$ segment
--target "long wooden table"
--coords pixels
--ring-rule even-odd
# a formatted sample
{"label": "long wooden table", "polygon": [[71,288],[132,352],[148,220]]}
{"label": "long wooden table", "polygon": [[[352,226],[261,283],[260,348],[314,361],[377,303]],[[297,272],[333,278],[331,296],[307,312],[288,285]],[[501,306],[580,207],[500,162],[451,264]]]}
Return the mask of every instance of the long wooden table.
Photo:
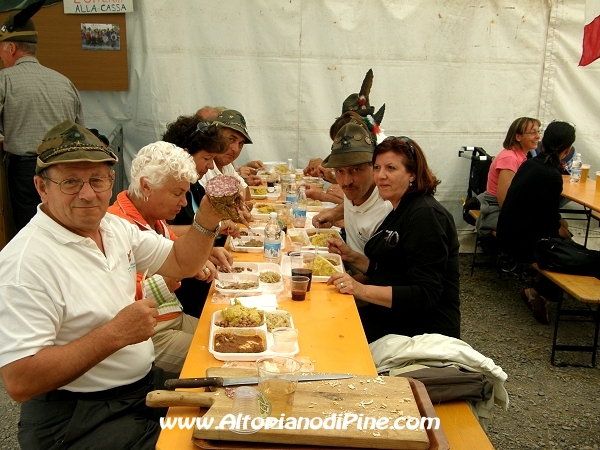
{"label": "long wooden table", "polygon": [[[377,375],[353,297],[349,295],[340,294],[337,290],[322,283],[313,282],[311,289],[305,301],[297,302],[290,299],[280,302],[279,307],[290,312],[299,331],[300,356],[308,357],[313,363],[316,372],[350,373],[360,375]],[[453,450],[485,450],[494,448],[468,406],[466,402],[450,402],[434,406],[445,434]],[[223,362],[216,360],[208,350],[209,333],[212,314],[227,305],[211,303],[212,290],[202,313],[199,323],[181,374],[181,378],[205,376],[207,368],[223,366]],[[192,430],[174,429],[166,429],[161,432],[156,448],[160,450],[198,450],[192,441]],[[197,417],[200,409],[187,407],[171,407],[168,413],[168,417]],[[262,254],[250,253],[234,253],[236,261],[262,262]]]}
{"label": "long wooden table", "polygon": [[588,178],[585,182],[575,183],[571,183],[569,175],[563,175],[563,189],[562,196],[582,205],[594,211],[600,212],[600,190],[596,190],[596,183],[599,181]]}
{"label": "long wooden table", "polygon": [[[584,182],[575,183],[571,183],[569,175],[563,175],[563,189],[562,196],[583,206],[584,210],[580,211],[575,210],[574,213],[581,213],[585,214],[585,219],[587,220],[585,237],[584,241],[584,245],[587,245],[590,224],[593,212],[600,213],[600,191],[596,189],[597,181],[589,178]],[[571,212],[566,210],[560,210],[563,212]]]}

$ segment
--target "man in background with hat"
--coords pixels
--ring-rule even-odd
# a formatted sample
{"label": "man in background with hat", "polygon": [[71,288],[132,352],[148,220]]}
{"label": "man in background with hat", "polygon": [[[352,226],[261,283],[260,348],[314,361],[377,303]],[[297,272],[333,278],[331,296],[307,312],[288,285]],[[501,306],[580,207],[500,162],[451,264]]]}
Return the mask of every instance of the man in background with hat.
{"label": "man in background with hat", "polygon": [[[369,131],[364,124],[352,120],[341,128],[335,137],[331,150],[331,154],[323,161],[322,166],[329,169],[333,169],[337,182],[344,194],[343,205],[339,205],[331,209],[322,211],[313,218],[313,226],[318,227],[329,227],[335,222],[343,219],[346,236],[346,244],[356,251],[364,254],[364,247],[366,243],[392,209],[391,203],[381,198],[374,181],[372,160],[374,144]],[[329,244],[335,246],[343,244],[337,240]]]}
{"label": "man in background with hat", "polygon": [[250,200],[250,193],[248,188],[248,184],[241,175],[237,172],[233,163],[240,155],[245,144],[252,144],[252,141],[247,130],[245,118],[239,111],[229,109],[220,113],[213,122],[219,129],[221,136],[227,143],[228,147],[226,151],[214,157],[214,163],[215,167],[207,172],[199,182],[205,187],[207,182],[214,177],[222,175],[228,175],[238,179],[246,200]]}
{"label": "man in background with hat", "polygon": [[[259,186],[262,184],[262,180],[257,175],[257,170],[264,169],[264,163],[260,160],[253,160],[238,168],[235,171],[243,178],[247,185],[252,186]],[[218,118],[220,114],[228,109],[222,106],[212,107],[207,105],[197,111],[196,114],[201,120],[212,123]]]}
{"label": "man in background with hat", "polygon": [[23,228],[36,213],[36,209],[41,200],[33,183],[36,161],[36,149],[45,133],[55,125],[67,119],[71,119],[80,124],[84,124],[82,107],[79,94],[74,85],[65,77],[59,73],[40,64],[36,58],[38,34],[30,17],[37,12],[44,2],[39,1],[16,13],[12,13],[0,28],[0,57],[5,67],[0,72],[0,131],[4,136],[4,150],[8,156],[7,176],[11,203],[16,230]]}
{"label": "man in background with hat", "polygon": [[145,406],[145,396],[149,391],[162,388],[166,375],[163,370],[154,366],[154,348],[151,340],[157,316],[156,302],[151,299],[135,300],[136,272],[156,273],[178,279],[196,275],[209,255],[221,218],[213,209],[207,195],[203,198],[189,230],[174,242],[154,233],[148,233],[119,217],[106,213],[112,193],[116,155],[88,130],[69,119],[50,130],[39,147],[34,182],[42,200],[34,217],[0,253],[0,371],[6,391],[15,401],[22,402],[18,436],[21,447],[26,449],[75,448],[154,449],[160,430],[157,412]]}
{"label": "man in background with hat", "polygon": [[[369,69],[364,78],[359,92],[351,94],[343,101],[341,115],[335,119],[334,123],[330,126],[330,137],[333,140],[342,126],[349,122],[350,118],[359,121],[363,121],[371,133],[374,141],[381,141],[386,138],[380,126],[385,110],[385,103],[375,114],[375,108],[370,105],[369,98],[370,92],[374,78],[372,69]],[[320,177],[331,183],[336,183],[335,178],[335,174],[330,171],[324,169],[321,158],[311,158],[308,164],[304,170],[304,175]]]}

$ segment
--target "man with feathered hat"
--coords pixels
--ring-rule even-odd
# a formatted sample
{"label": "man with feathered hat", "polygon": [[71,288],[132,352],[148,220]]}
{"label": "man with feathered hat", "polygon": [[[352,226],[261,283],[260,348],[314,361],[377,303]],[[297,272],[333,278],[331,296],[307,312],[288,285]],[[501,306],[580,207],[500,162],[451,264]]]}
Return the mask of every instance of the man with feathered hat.
{"label": "man with feathered hat", "polygon": [[4,69],[0,71],[0,131],[4,136],[4,148],[8,156],[7,177],[14,220],[17,231],[24,227],[35,214],[40,198],[35,188],[33,180],[36,162],[36,149],[46,132],[63,121],[69,119],[83,125],[83,112],[79,94],[75,87],[67,78],[55,71],[41,65],[36,58],[38,35],[31,17],[41,8],[45,0],[40,0],[31,4],[21,11],[11,13],[0,29],[0,59],[4,65]]}
{"label": "man with feathered hat", "polygon": [[[343,101],[341,114],[330,127],[330,136],[333,141],[341,128],[352,120],[359,122],[363,122],[370,132],[372,138],[375,143],[380,142],[386,137],[383,131],[380,127],[385,111],[385,103],[375,114],[375,108],[369,104],[369,96],[374,77],[372,69],[369,69],[364,78],[359,92],[351,94]],[[304,170],[304,174],[310,176],[318,176],[332,183],[336,183],[334,173],[323,169],[321,158],[312,158]]]}

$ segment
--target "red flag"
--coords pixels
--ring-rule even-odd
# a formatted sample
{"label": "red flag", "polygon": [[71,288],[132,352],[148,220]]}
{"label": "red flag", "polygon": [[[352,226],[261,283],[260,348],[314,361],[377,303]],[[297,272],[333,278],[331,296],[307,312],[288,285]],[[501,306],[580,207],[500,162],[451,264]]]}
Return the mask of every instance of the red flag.
{"label": "red flag", "polygon": [[585,66],[600,58],[600,2],[597,0],[587,0],[586,4],[585,23],[583,41],[583,47],[582,56],[578,66]]}

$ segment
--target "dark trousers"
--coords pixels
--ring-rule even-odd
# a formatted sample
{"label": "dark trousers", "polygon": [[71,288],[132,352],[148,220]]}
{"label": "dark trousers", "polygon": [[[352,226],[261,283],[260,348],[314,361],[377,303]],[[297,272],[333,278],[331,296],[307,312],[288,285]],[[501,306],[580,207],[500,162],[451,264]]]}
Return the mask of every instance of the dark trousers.
{"label": "dark trousers", "polygon": [[156,389],[164,389],[164,380],[178,375],[165,373],[162,369],[155,367],[144,378],[129,385],[98,392],[84,393],[56,390],[36,397],[22,404],[18,435],[19,444],[23,450],[63,449],[76,450],[92,449],[123,450],[154,450],[160,432],[159,417],[166,415],[166,408],[152,409],[145,405],[146,393]]}
{"label": "dark trousers", "polygon": [[25,226],[37,212],[37,207],[41,200],[34,184],[33,178],[35,174],[36,160],[36,156],[21,156],[10,154],[7,170],[7,178],[11,204],[15,228],[17,232]]}

